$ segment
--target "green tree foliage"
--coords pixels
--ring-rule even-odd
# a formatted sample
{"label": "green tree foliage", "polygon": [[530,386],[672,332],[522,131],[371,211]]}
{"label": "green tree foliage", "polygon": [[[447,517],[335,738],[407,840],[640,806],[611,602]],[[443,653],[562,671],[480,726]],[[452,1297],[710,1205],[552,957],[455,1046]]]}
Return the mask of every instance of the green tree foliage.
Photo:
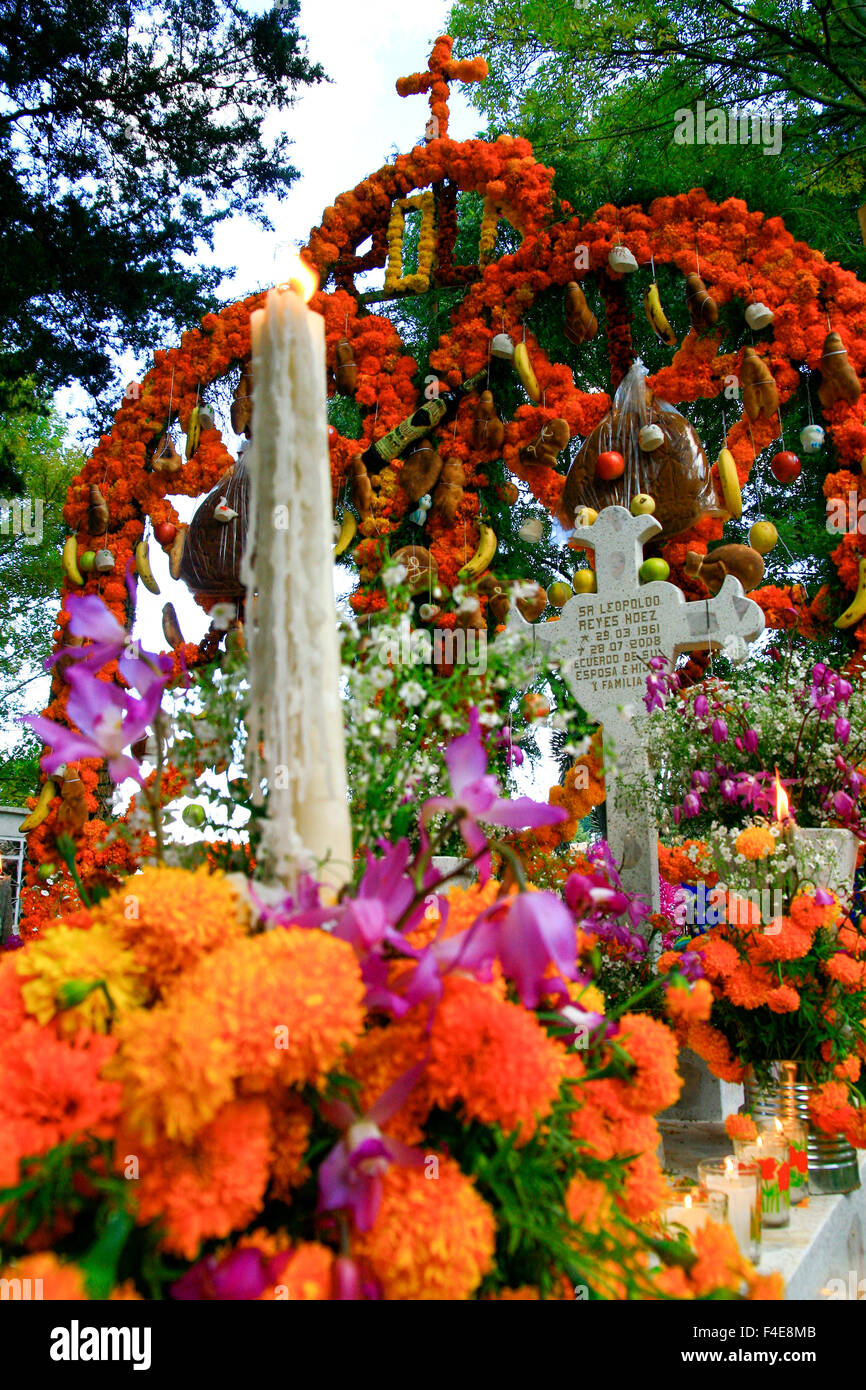
{"label": "green tree foliage", "polygon": [[67,531],[62,515],[69,480],[83,465],[83,458],[67,441],[63,422],[56,411],[38,401],[30,390],[33,409],[0,419],[0,449],[8,451],[24,484],[23,498],[0,497],[0,729],[0,803],[17,804],[36,790],[41,745],[27,727],[15,722],[22,714],[36,711],[47,693],[42,664],[50,652],[61,583],[61,550]]}
{"label": "green tree foliage", "polygon": [[[460,55],[482,52],[492,66],[489,80],[468,90],[468,98],[487,116],[495,132],[517,131],[531,140],[539,157],[557,168],[557,189],[585,213],[607,201],[626,204],[703,185],[717,201],[735,195],[784,218],[793,233],[855,270],[866,269],[866,253],[857,227],[856,210],[866,199],[866,6],[838,0],[761,0],[745,9],[727,0],[625,0],[611,7],[588,0],[457,0],[450,21]],[[765,154],[763,144],[675,144],[678,110],[694,110],[699,99],[709,108],[758,110],[781,119],[782,144],[776,155]]]}
{"label": "green tree foliage", "polygon": [[265,131],[265,119],[290,107],[299,86],[322,80],[323,70],[308,61],[296,24],[299,0],[282,0],[264,14],[252,15],[236,0],[163,0],[159,6],[120,0],[0,0],[0,412],[9,408],[1,386],[34,376],[44,393],[76,380],[95,396],[106,391],[113,374],[113,356],[123,349],[142,351],[165,336],[168,326],[185,327],[214,303],[214,292],[226,268],[203,268],[196,259],[221,220],[241,211],[267,225],[262,202],[268,194],[283,198],[297,173],[289,161],[289,137]]}

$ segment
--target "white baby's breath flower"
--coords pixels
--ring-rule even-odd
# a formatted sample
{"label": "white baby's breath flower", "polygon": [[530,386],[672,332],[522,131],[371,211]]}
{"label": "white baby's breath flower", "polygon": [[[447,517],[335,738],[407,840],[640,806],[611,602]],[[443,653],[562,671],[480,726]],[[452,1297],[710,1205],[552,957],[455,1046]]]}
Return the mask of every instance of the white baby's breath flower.
{"label": "white baby's breath flower", "polygon": [[399,687],[398,694],[401,700],[411,708],[418,706],[424,701],[426,694],[424,687],[416,681],[406,681]]}
{"label": "white baby's breath flower", "polygon": [[407,577],[408,572],[405,566],[401,564],[396,564],[385,568],[382,572],[381,578],[386,589],[393,589],[398,587],[404,582]]}

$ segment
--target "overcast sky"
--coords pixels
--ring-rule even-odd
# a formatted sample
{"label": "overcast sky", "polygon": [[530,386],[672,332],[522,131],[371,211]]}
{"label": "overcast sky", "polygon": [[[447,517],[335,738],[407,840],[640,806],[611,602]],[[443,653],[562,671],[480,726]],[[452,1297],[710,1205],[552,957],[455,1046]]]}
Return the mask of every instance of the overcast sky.
{"label": "overcast sky", "polygon": [[[399,97],[395,89],[396,79],[425,68],[434,39],[444,30],[450,5],[443,0],[363,0],[302,0],[299,27],[308,40],[310,60],[321,62],[332,81],[304,91],[291,112],[273,122],[270,129],[284,128],[294,141],[292,158],[301,175],[284,202],[270,205],[276,233],[263,233],[240,218],[219,227],[215,245],[217,262],[238,265],[238,274],[225,288],[238,298],[263,284],[268,278],[279,279],[276,258],[287,244],[295,248],[305,244],[311,228],[320,222],[323,209],[341,193],[381,166],[394,150],[406,151],[422,140],[429,111],[426,96]],[[456,87],[452,88],[450,133],[458,140],[477,133],[481,120]],[[250,0],[250,9],[266,8]]]}

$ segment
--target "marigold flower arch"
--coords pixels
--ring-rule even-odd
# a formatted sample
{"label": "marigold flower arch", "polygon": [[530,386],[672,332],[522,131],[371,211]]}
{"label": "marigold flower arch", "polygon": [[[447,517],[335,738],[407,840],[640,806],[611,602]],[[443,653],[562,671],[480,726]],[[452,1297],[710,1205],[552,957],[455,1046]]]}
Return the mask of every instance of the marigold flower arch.
{"label": "marigold flower arch", "polygon": [[[348,336],[358,368],[355,398],[364,413],[361,449],[410,414],[418,405],[417,366],[388,317],[367,311],[354,286],[355,274],[386,265],[388,225],[395,203],[427,188],[437,191],[439,211],[437,285],[465,284],[466,291],[430,360],[434,369],[453,386],[485,366],[495,332],[524,333],[542,393],[541,404],[523,404],[506,424],[503,462],[552,513],[559,503],[565,476],[548,467],[521,465],[519,451],[550,418],[563,417],[574,435],[588,435],[609,407],[610,395],[576,387],[571,366],[551,361],[523,321],[540,293],[574,279],[596,281],[604,303],[612,382],[615,386],[632,360],[630,316],[620,277],[608,269],[608,253],[617,241],[627,244],[640,264],[672,265],[687,273],[695,268],[695,246],[700,245],[700,271],[720,307],[734,299],[764,301],[776,315],[771,330],[755,345],[772,369],[782,405],[798,390],[800,364],[817,369],[829,318],[861,380],[866,376],[866,288],[854,275],[791,236],[781,220],[750,209],[737,198],[716,205],[702,189],[653,201],[649,207],[605,205],[587,219],[554,198],[552,169],[536,162],[528,141],[504,135],[494,142],[447,138],[447,104],[439,135],[379,169],[328,207],[302,254],[318,269],[321,286],[310,306],[325,317],[329,373],[334,374],[336,340]],[[64,519],[77,536],[79,554],[105,542],[88,530],[89,488],[96,482],[108,503],[113,572],[87,576],[84,592],[98,592],[121,620],[128,618],[125,574],[147,523],[179,522],[169,494],[200,496],[210,490],[234,460],[218,429],[204,431],[192,459],[171,479],[150,466],[160,439],[176,421],[184,432],[202,390],[250,357],[250,314],[264,302],[264,291],[203,318],[200,328],[183,334],[179,347],[157,351],[136,399],[125,399],[115,422],[68,490]],[[463,463],[467,480],[458,514],[449,525],[434,514],[428,520],[427,543],[448,586],[475,545],[486,468],[498,455],[474,446],[472,407],[464,402],[446,448]],[[720,352],[722,334],[690,332],[649,385],[672,405],[717,396],[742,360],[743,346]],[[389,540],[412,505],[399,486],[399,461],[382,472],[356,552],[362,585],[352,599],[357,612],[369,611],[383,602],[375,583]],[[482,267],[453,265],[457,193],[471,191],[485,199],[488,244],[491,215],[498,211],[523,237],[518,250]],[[860,463],[866,456],[863,397],[854,405],[841,401],[824,413],[840,468],[824,482],[827,495],[866,494]],[[756,458],[779,435],[776,419],[732,422],[726,439],[744,483]],[[681,568],[687,549],[703,550],[723,532],[720,520],[706,519],[664,547],[675,578],[686,591],[698,592]],[[846,534],[833,555],[841,583],[854,590],[864,537]],[[334,499],[343,491],[359,440],[338,436],[330,452]],[[764,606],[769,625],[785,626],[793,592],[769,587],[752,594]],[[218,641],[212,634],[200,647],[190,643],[174,651],[178,671],[212,657]],[[33,860],[52,856],[55,810],[30,839]],[[67,686],[57,673],[47,717],[64,720]],[[96,811],[96,768],[83,771],[91,814]],[[64,586],[55,647],[62,647],[67,620]],[[820,618],[823,594],[803,614],[807,623]],[[854,633],[859,656],[866,652],[866,621]],[[586,246],[586,268],[575,269],[575,247]],[[451,51],[432,54],[440,68]],[[441,112],[443,95],[434,81],[434,96]],[[822,467],[822,454],[806,466]]]}

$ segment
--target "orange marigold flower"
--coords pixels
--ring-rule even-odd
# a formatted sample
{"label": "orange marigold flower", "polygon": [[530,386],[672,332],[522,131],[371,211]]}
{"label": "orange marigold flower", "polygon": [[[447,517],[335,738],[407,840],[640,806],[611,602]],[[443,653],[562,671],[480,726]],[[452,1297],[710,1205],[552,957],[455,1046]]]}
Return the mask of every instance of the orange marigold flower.
{"label": "orange marigold flower", "polygon": [[837,952],[822,963],[822,967],[827,975],[832,979],[842,984],[843,988],[852,992],[866,988],[866,961],[856,961],[843,953]]}
{"label": "orange marigold flower", "polygon": [[595,1233],[601,1230],[607,1222],[612,1204],[612,1194],[605,1183],[596,1179],[592,1179],[581,1173],[577,1173],[570,1181],[565,1198],[566,1210],[571,1219],[585,1231]]}
{"label": "orange marigold flower", "polygon": [[661,953],[656,962],[656,969],[659,974],[665,974],[669,973],[673,970],[678,969],[681,963],[681,957],[679,952],[670,950]]}
{"label": "orange marigold flower", "polygon": [[25,1019],[26,1013],[21,992],[21,985],[14,958],[16,953],[2,953],[0,957],[0,1037],[7,1038],[18,1029]]}
{"label": "orange marigold flower", "polygon": [[814,932],[786,915],[772,920],[756,935],[749,948],[750,959],[755,964],[773,961],[783,961],[800,959],[811,949],[814,938]]}
{"label": "orange marigold flower", "polygon": [[814,935],[818,928],[831,926],[841,916],[841,907],[836,900],[824,905],[818,904],[809,893],[801,893],[794,900],[790,909],[790,915],[795,923]]}
{"label": "orange marigold flower", "polygon": [[809,1101],[810,1115],[815,1125],[824,1132],[832,1134],[843,1130],[849,1124],[854,1111],[848,1100],[848,1085],[843,1081],[831,1081],[825,1083],[813,1091]]}
{"label": "orange marigold flower", "polygon": [[789,985],[783,985],[769,992],[766,1002],[771,1011],[778,1014],[794,1012],[800,1008],[801,997],[797,990]]}
{"label": "orange marigold flower", "polygon": [[736,1083],[742,1082],[746,1070],[735,1058],[724,1034],[708,1023],[695,1023],[689,1026],[687,1037],[687,1045],[706,1061],[708,1068],[718,1078]]}
{"label": "orange marigold flower", "polygon": [[654,1114],[674,1104],[684,1084],[677,1070],[678,1044],[675,1036],[663,1023],[644,1014],[628,1013],[622,1017],[616,1041],[627,1053],[635,1069],[629,1083],[629,1104],[638,1112]]}
{"label": "orange marigold flower", "polygon": [[371,1230],[354,1235],[353,1252],[366,1263],[379,1281],[387,1300],[465,1300],[471,1296],[493,1264],[495,1236],[495,1215],[452,1158],[439,1155],[437,1180],[427,1180],[422,1170],[392,1165],[384,1176],[381,1208]]}
{"label": "orange marigold flower", "polygon": [[711,932],[694,943],[694,948],[701,957],[705,972],[714,979],[726,980],[740,966],[740,957],[734,946],[722,938]]}
{"label": "orange marigold flower", "polygon": [[730,1139],[748,1141],[757,1137],[757,1127],[752,1116],[744,1113],[728,1115],[725,1120],[725,1132]]}
{"label": "orange marigold flower", "polygon": [[542,1298],[539,1289],[531,1285],[526,1285],[516,1288],[505,1288],[485,1296],[485,1301],[538,1301]]}
{"label": "orange marigold flower", "polygon": [[697,1259],[689,1272],[691,1283],[698,1294],[708,1294],[716,1290],[729,1289],[737,1290],[748,1267],[740,1253],[731,1226],[709,1222],[694,1232],[693,1241]]}
{"label": "orange marigold flower", "polygon": [[103,1069],[116,1050],[116,1040],[81,1029],[73,1040],[60,1039],[53,1030],[27,1020],[0,1048],[0,1166],[6,1179],[0,1185],[15,1183],[20,1158],[39,1155],[72,1137],[88,1132],[104,1137],[111,1135],[120,1107],[120,1086],[103,1079]]}
{"label": "orange marigold flower", "polygon": [[617,1156],[634,1155],[647,1150],[654,1151],[658,1144],[658,1128],[651,1115],[637,1113],[632,1106],[633,1089],[622,1082],[608,1078],[581,1083],[575,1090],[575,1109],[570,1113],[569,1122],[573,1137],[584,1144],[592,1156],[605,1161]]}
{"label": "orange marigold flower", "polygon": [[862,1065],[859,1057],[852,1055],[838,1062],[833,1068],[834,1076],[844,1080],[849,1080],[854,1083],[859,1079]]}
{"label": "orange marigold flower", "polygon": [[557,1097],[565,1066],[566,1050],[559,1041],[548,1036],[532,1013],[518,1005],[500,999],[492,989],[469,978],[451,977],[446,982],[430,1035],[429,1087],[432,1100],[444,1108],[459,1101],[466,1115],[486,1123],[499,1123],[506,1132],[520,1128],[521,1141],[529,1140],[539,1119],[547,1115]]}
{"label": "orange marigold flower", "polygon": [[785,1294],[784,1278],[778,1271],[767,1275],[754,1274],[749,1278],[747,1300],[752,1301],[783,1301]]}
{"label": "orange marigold flower", "polygon": [[161,1005],[134,1013],[119,1026],[120,1051],[113,1073],[124,1081],[125,1109],[131,1124],[141,1129],[145,1142],[153,1142],[159,1133],[188,1142],[234,1094],[236,1082],[245,1093],[268,1090],[276,1082],[288,1085],[320,1080],[361,1033],[363,987],[356,958],[349,944],[320,931],[280,928],[210,953],[178,980]]}
{"label": "orange marigold flower", "polygon": [[194,1259],[203,1240],[226,1236],[249,1222],[262,1206],[268,1179],[271,1137],[267,1106],[259,1099],[233,1101],[221,1109],[211,1123],[197,1133],[194,1148],[167,1141],[145,1148],[133,1134],[127,1133],[120,1137],[116,1151],[118,1165],[122,1167],[130,1153],[139,1159],[139,1176],[136,1186],[139,1223],[161,1220],[166,1228],[161,1247],[186,1259]]}
{"label": "orange marigold flower", "polygon": [[637,1221],[644,1220],[660,1208],[667,1186],[662,1170],[655,1153],[645,1151],[628,1165],[625,1172],[623,1186],[617,1197],[617,1202],[630,1220]]}
{"label": "orange marigold flower", "polygon": [[260,1301],[272,1301],[277,1298],[295,1301],[330,1301],[333,1297],[335,1255],[333,1250],[317,1242],[304,1242],[295,1247],[287,1263],[280,1272],[275,1284],[264,1291],[260,1296]]}
{"label": "orange marigold flower", "polygon": [[761,967],[748,963],[742,962],[725,983],[725,992],[727,997],[735,1006],[750,1009],[754,1009],[766,1004],[776,982],[771,974]]}
{"label": "orange marigold flower", "polygon": [[[0,1268],[0,1277],[3,1281],[20,1281],[22,1286],[22,1296],[47,1301],[86,1301],[89,1297],[85,1287],[83,1270],[73,1263],[62,1262],[52,1251],[43,1251],[23,1256],[12,1263]],[[25,1294],[23,1290],[29,1288],[30,1294]],[[18,1286],[13,1282],[12,1287]]]}
{"label": "orange marigold flower", "polygon": [[[862,934],[847,920],[839,926],[836,940],[839,949],[854,957],[866,955],[866,935]],[[0,1008],[2,1008],[2,975],[0,975]]]}
{"label": "orange marigold flower", "polygon": [[652,1275],[653,1282],[661,1294],[679,1301],[686,1301],[695,1299],[695,1293],[683,1269],[677,1266],[671,1266],[662,1268]]}
{"label": "orange marigold flower", "polygon": [[124,1012],[143,1004],[149,993],[143,971],[111,928],[98,922],[87,931],[58,922],[16,954],[15,965],[22,982],[21,991],[27,1011],[44,1025],[58,1014],[60,1031],[71,1037],[82,1025],[98,1032],[107,1032],[116,1012]]}
{"label": "orange marigold flower", "polygon": [[735,841],[736,852],[743,858],[750,861],[757,861],[765,858],[773,854],[777,846],[777,840],[767,828],[759,826],[753,826],[745,829],[737,837]]}
{"label": "orange marigold flower", "polygon": [[668,988],[665,995],[665,1009],[674,1024],[688,1024],[694,1021],[707,1021],[710,1017],[713,1001],[713,995],[711,987],[705,979],[698,979],[690,989],[685,985]]}
{"label": "orange marigold flower", "polygon": [[163,991],[172,978],[187,970],[209,952],[235,941],[245,933],[250,912],[238,891],[221,872],[209,872],[205,866],[191,872],[181,868],[154,865],[147,867],[98,905],[94,913],[95,920],[111,927],[119,939],[125,941],[153,988]]}
{"label": "orange marigold flower", "polygon": [[292,1189],[302,1184],[310,1174],[304,1162],[313,1118],[311,1110],[297,1095],[290,1091],[280,1091],[278,1098],[271,1100],[269,1106],[272,1135],[271,1194],[285,1202],[290,1202]]}
{"label": "orange marigold flower", "polygon": [[[346,1073],[361,1083],[358,1099],[359,1110],[363,1113],[398,1079],[426,1056],[429,1045],[426,1011],[413,1012],[389,1026],[372,1027],[356,1045],[345,1064]],[[433,1104],[428,1076],[425,1072],[397,1113],[381,1126],[384,1132],[410,1145],[417,1144],[423,1136],[423,1124]]]}

